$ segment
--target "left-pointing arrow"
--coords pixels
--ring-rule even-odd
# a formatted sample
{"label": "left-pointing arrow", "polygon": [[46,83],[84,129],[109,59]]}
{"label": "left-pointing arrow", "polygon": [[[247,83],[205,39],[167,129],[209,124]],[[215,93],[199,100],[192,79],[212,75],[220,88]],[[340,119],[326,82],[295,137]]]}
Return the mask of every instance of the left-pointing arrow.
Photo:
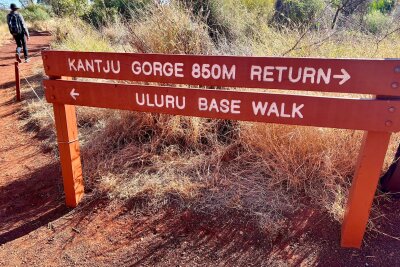
{"label": "left-pointing arrow", "polygon": [[70,93],[70,95],[75,101],[76,99],[76,97],[79,96],[79,95],[80,94],[75,92],[75,88],[73,88]]}

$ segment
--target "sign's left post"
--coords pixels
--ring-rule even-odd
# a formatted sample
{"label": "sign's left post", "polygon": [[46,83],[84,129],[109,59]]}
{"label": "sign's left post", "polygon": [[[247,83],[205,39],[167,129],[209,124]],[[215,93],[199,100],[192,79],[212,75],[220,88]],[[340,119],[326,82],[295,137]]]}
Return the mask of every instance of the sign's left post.
{"label": "sign's left post", "polygon": [[20,77],[19,62],[17,61],[15,61],[15,74],[16,90],[16,99],[19,103],[21,101],[20,86]]}
{"label": "sign's left post", "polygon": [[[66,205],[69,207],[76,207],[81,200],[84,194],[84,185],[82,173],[82,169],[80,155],[80,150],[75,106],[56,103],[53,104],[54,111],[58,145],[60,157],[62,172],[64,189],[66,200]],[[50,77],[50,79],[59,79],[62,77]]]}

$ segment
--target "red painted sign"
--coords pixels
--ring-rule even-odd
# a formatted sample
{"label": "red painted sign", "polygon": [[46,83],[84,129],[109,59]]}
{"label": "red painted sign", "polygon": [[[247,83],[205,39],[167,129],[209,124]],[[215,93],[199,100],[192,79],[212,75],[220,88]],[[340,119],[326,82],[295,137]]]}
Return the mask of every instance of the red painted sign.
{"label": "red painted sign", "polygon": [[122,53],[106,53],[55,51],[43,51],[43,58],[46,74],[50,76],[58,76],[81,77],[150,82],[155,82],[169,84],[184,84],[210,86],[279,89],[368,94],[400,96],[400,60],[370,59],[332,59],[310,58],[258,57],[216,56],[144,54]]}
{"label": "red painted sign", "polygon": [[[44,82],[47,102],[53,103],[67,206],[75,207],[81,200],[83,195],[83,183],[75,111],[75,105],[212,118],[350,129],[367,131],[364,136],[342,227],[342,247],[360,247],[366,227],[371,206],[390,138],[392,132],[400,132],[400,103],[399,98],[400,60],[287,58],[262,57],[206,56],[178,55],[102,53],[55,51],[44,51],[43,56],[46,73],[51,79]],[[181,84],[207,86],[285,89],[312,91],[366,94],[379,95],[379,99],[340,98],[249,92],[157,86],[68,81],[60,79],[60,76],[96,78],[142,82],[154,82],[166,84]]]}
{"label": "red painted sign", "polygon": [[327,127],[378,131],[395,132],[400,130],[400,117],[392,110],[400,110],[400,102],[388,100],[367,100],[317,97],[246,92],[179,88],[152,86],[64,81],[50,80],[44,82],[46,89],[46,98],[48,102],[75,105],[171,114],[178,115],[237,120]]}

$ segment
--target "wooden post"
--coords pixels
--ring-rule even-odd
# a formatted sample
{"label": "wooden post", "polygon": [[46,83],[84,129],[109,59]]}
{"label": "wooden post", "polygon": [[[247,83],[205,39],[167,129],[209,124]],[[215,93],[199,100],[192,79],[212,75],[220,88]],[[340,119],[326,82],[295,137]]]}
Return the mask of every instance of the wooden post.
{"label": "wooden post", "polygon": [[342,232],[341,243],[342,247],[355,248],[360,248],[366,228],[373,200],[377,187],[384,160],[390,139],[391,133],[381,132],[371,132],[365,132],[364,135],[362,144],[355,173],[350,191],[344,219],[342,226]]}
{"label": "wooden post", "polygon": [[19,63],[17,60],[15,63],[15,73],[16,89],[16,99],[17,101],[21,101],[20,88],[20,76],[19,67]]}
{"label": "wooden post", "polygon": [[66,205],[69,207],[76,207],[81,200],[84,194],[84,184],[82,175],[82,171],[80,155],[80,150],[78,138],[78,131],[77,126],[75,106],[71,105],[57,104],[53,104],[57,136],[62,172],[65,196],[66,198]]}

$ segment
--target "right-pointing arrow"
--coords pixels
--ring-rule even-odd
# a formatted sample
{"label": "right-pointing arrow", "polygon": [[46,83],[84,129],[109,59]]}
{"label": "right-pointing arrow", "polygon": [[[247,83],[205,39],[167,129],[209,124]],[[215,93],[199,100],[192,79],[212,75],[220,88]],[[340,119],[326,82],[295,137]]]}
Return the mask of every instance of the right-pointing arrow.
{"label": "right-pointing arrow", "polygon": [[80,94],[75,92],[75,88],[73,88],[70,93],[70,95],[75,101],[76,99],[76,97],[79,96],[79,95]]}
{"label": "right-pointing arrow", "polygon": [[340,80],[339,85],[342,85],[350,79],[351,77],[348,72],[344,69],[341,69],[342,74],[334,75],[333,74],[333,78],[337,79],[341,79],[341,82]]}

